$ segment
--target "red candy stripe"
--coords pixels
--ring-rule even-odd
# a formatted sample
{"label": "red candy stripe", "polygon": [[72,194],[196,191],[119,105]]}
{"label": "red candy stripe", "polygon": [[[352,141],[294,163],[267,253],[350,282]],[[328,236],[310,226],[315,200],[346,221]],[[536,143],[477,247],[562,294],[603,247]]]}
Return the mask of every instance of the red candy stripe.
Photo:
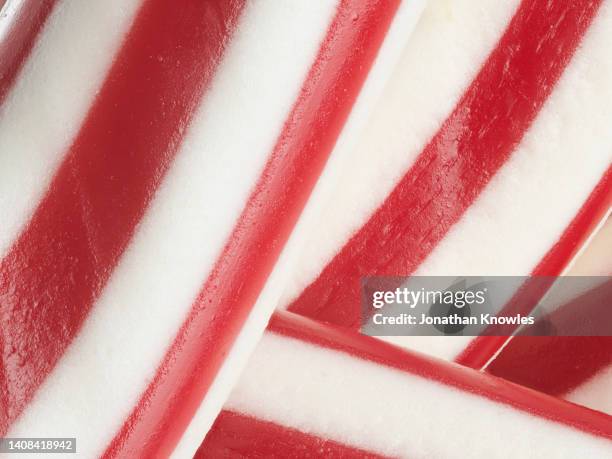
{"label": "red candy stripe", "polygon": [[515,336],[486,369],[490,373],[555,396],[562,396],[584,383],[598,372],[612,364],[612,336],[604,336],[609,330],[612,319],[612,310],[610,303],[612,288],[612,281],[608,281],[569,302],[549,315],[557,326],[563,327],[563,332],[569,335],[574,334],[583,336]]}
{"label": "red candy stripe", "polygon": [[178,148],[182,135],[196,105],[212,76],[243,3],[239,1],[185,2],[178,9],[173,3],[162,0],[147,0],[142,7],[109,74],[77,137],[28,226],[0,264],[0,342],[3,363],[0,378],[0,393],[3,406],[0,412],[0,434],[4,434],[74,338],[120,257]]}
{"label": "red candy stripe", "polygon": [[309,434],[273,423],[242,415],[232,411],[225,410],[220,413],[202,445],[193,459],[208,459],[238,457],[285,458],[312,457],[323,457],[331,459],[378,459],[382,456]]}

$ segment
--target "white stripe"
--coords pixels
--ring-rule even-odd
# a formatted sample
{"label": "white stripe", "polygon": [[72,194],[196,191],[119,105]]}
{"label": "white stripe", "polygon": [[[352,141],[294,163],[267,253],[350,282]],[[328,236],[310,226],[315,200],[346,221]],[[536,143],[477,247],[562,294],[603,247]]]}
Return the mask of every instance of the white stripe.
{"label": "white stripe", "polygon": [[[239,215],[273,147],[310,67],[335,11],[336,1],[314,2],[279,2],[271,0],[247,5],[210,88],[196,114],[178,154],[131,243],[78,335],[10,433],[14,436],[77,436],[81,454],[91,458],[101,453],[133,408],[179,329]],[[209,404],[213,417],[224,400]],[[194,451],[202,439],[200,435],[195,444],[187,445]]]}
{"label": "white stripe", "polygon": [[[298,265],[294,268],[283,296],[282,306],[286,307],[318,274],[350,237],[370,216],[392,190],[454,107],[465,88],[474,77],[490,51],[494,47],[515,10],[518,0],[500,2],[496,0],[454,1],[430,0],[406,46],[397,67],[358,138],[352,145],[350,153],[330,162],[326,175],[327,181],[336,184],[331,192],[325,192],[329,197],[317,210],[319,215],[304,233],[310,235],[305,244]],[[316,188],[313,196],[320,192]]]}
{"label": "white stripe", "polygon": [[345,354],[269,333],[262,339],[225,408],[345,444],[394,457],[424,458],[469,456],[475,458],[553,457],[557,458],[586,457],[609,457],[612,453],[612,442],[598,438],[558,423],[534,416],[506,405],[408,373],[386,367]]}
{"label": "white stripe", "polygon": [[[214,421],[213,412],[218,412],[221,408],[220,402],[226,398],[247,362],[254,342],[258,341],[262,335],[272,311],[277,305],[291,268],[295,265],[305,236],[318,215],[316,211],[320,203],[330,199],[331,187],[327,186],[334,180],[325,172],[331,167],[329,161],[317,185],[317,193],[312,195],[296,227],[282,253],[234,345],[223,365],[220,372],[195,416],[174,454],[176,458],[191,457],[195,452],[194,445],[198,445]],[[413,1],[403,3],[398,10],[360,93],[331,155],[331,162],[349,153],[372,107],[378,99],[381,89],[391,73],[416,21],[422,10],[422,3]],[[215,411],[205,409],[210,404],[216,407]]]}
{"label": "white stripe", "polygon": [[612,364],[597,373],[590,379],[573,390],[568,394],[563,397],[568,400],[612,415]]}
{"label": "white stripe", "polygon": [[55,171],[61,162],[79,129],[87,111],[100,87],[141,0],[110,0],[103,2],[92,0],[64,1],[56,5],[40,33],[36,43],[0,109],[0,213],[2,220],[0,235],[0,258],[3,257],[28,221],[47,188]]}

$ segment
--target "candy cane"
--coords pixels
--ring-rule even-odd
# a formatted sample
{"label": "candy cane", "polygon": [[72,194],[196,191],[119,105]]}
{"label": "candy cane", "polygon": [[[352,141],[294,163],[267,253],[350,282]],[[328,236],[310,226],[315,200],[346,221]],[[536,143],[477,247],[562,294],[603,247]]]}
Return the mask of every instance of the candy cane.
{"label": "candy cane", "polygon": [[[81,454],[113,456],[187,454],[194,451],[258,338],[279,294],[280,284],[265,282],[330,153],[336,155],[368,110],[419,14],[418,2],[402,4],[394,1],[259,2],[228,1],[184,2],[120,0],[116,2],[60,1],[52,10],[0,108],[0,202],[5,223],[0,240],[0,288],[3,365],[0,377],[1,433],[8,435],[77,436]],[[390,43],[385,38],[390,27],[395,31]]]}

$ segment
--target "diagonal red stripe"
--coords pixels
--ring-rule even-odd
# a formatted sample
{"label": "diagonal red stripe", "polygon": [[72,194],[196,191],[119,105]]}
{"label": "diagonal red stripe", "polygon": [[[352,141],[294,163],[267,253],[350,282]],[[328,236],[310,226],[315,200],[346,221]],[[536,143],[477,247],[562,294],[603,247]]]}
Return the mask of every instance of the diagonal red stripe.
{"label": "diagonal red stripe", "polygon": [[[397,9],[399,2],[384,0],[343,0],[340,5],[270,158],[236,226],[192,310],[146,392],[106,452],[105,457],[164,456],[172,451],[202,400],[252,308],[298,217],[340,133]],[[181,375],[178,379],[170,375]]]}
{"label": "diagonal red stripe", "polygon": [[57,0],[26,0],[21,3],[16,14],[9,27],[7,34],[0,42],[0,106],[4,100],[29,54],[43,25],[57,2]]}
{"label": "diagonal red stripe", "polygon": [[600,0],[583,0],[572,2],[543,2],[535,0],[523,0],[503,36],[451,114],[383,204],[291,305],[288,310],[338,325],[358,328],[360,316],[360,277],[371,275],[409,275],[431,252],[474,201],[492,177],[510,156],[537,114],[569,61],[598,8]]}
{"label": "diagonal red stripe", "polygon": [[75,336],[127,244],[175,153],[201,94],[210,80],[231,30],[242,7],[243,1],[182,2],[180,9],[166,0],[147,0],[142,7],[103,86],[66,158],[28,226],[0,265],[1,374],[0,379],[0,434],[5,433],[9,425],[19,414]]}
{"label": "diagonal red stripe", "polygon": [[563,396],[586,382],[599,372],[612,364],[612,336],[518,336],[513,338],[496,359],[487,367],[487,371],[492,374],[536,390],[555,396]]}
{"label": "diagonal red stripe", "polygon": [[268,458],[272,459],[320,457],[331,459],[378,459],[382,457],[378,455],[280,425],[240,414],[232,411],[224,410],[220,414],[193,459],[222,458]]}

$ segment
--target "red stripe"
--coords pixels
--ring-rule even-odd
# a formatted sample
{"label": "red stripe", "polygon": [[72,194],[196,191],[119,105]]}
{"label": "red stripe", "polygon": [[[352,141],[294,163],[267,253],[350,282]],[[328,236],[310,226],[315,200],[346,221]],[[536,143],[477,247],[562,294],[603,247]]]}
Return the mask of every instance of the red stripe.
{"label": "red stripe", "polygon": [[[555,277],[561,274],[564,269],[595,230],[612,206],[612,166],[610,166],[579,211],[557,242],[549,251],[534,270],[531,276],[551,276],[550,284],[537,279],[530,285],[541,292],[535,292],[530,287],[529,283],[511,299],[504,313],[510,315],[528,310],[535,306],[534,302],[543,296],[551,285]],[[509,339],[511,333],[499,333],[506,336],[480,336],[474,339],[456,360],[459,363],[474,368],[482,368]]]}
{"label": "red stripe", "polygon": [[335,324],[357,328],[360,321],[360,277],[370,275],[404,276],[411,274],[441,240],[470,206],[492,177],[510,156],[537,114],[569,61],[598,8],[600,1],[551,2],[524,0],[520,6],[500,41],[452,113],[384,203],[324,269],[317,279],[289,306],[292,311]]}
{"label": "red stripe", "polygon": [[0,265],[0,308],[2,355],[0,433],[4,433],[54,366],[76,334],[126,246],[179,146],[183,132],[204,89],[210,80],[230,31],[241,8],[241,3],[222,1],[214,2],[184,1],[179,8],[166,0],[147,0],[141,9],[111,70],[81,129],[51,185],[28,226]]}
{"label": "red stripe", "polygon": [[19,72],[27,58],[43,25],[57,2],[57,0],[24,0],[20,5],[8,28],[7,34],[0,42],[0,105],[1,105],[14,82]]}
{"label": "red stripe", "polygon": [[383,457],[372,453],[276,424],[230,411],[224,410],[219,415],[193,459],[240,458],[276,458],[280,459],[293,458],[324,457],[330,459],[378,459]]}
{"label": "red stripe", "polygon": [[486,369],[490,373],[549,394],[558,396],[566,394],[612,364],[612,337],[603,335],[609,332],[612,321],[612,310],[610,306],[612,289],[612,281],[608,281],[603,284],[571,301],[544,319],[550,319],[561,333],[580,336],[515,336]]}
{"label": "red stripe", "polygon": [[173,450],[200,404],[244,323],[285,243],[335,143],[381,44],[399,3],[386,0],[343,0],[340,6],[268,162],[235,228],[183,326],[142,398],[107,450],[105,456],[122,457],[167,455]]}
{"label": "red stripe", "polygon": [[345,353],[357,358],[370,361],[431,380],[511,406],[530,415],[534,415],[570,426],[598,436],[612,439],[612,417],[605,414],[569,403],[515,384],[505,380],[449,362],[404,350],[374,338],[356,333],[345,328],[327,325],[293,314],[285,312],[274,314],[267,331]]}

